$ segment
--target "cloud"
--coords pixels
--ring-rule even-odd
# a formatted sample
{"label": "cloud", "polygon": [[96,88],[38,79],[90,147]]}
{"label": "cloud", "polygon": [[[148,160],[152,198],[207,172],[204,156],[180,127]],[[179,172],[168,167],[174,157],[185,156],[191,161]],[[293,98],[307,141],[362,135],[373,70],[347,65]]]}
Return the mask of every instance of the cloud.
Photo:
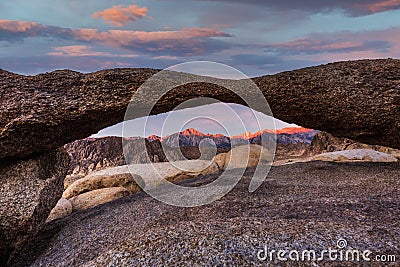
{"label": "cloud", "polygon": [[165,56],[157,56],[152,58],[152,59],[159,60],[176,60],[179,58],[175,56],[167,56],[163,55]]}
{"label": "cloud", "polygon": [[257,66],[274,65],[282,62],[282,59],[275,55],[245,54],[238,54],[231,56],[233,66],[234,65],[248,65],[246,66],[253,65]]}
{"label": "cloud", "polygon": [[[252,76],[259,75],[270,74],[288,70],[338,61],[364,59],[387,58],[389,57],[400,58],[400,27],[396,27],[383,30],[365,31],[358,32],[354,31],[341,31],[329,33],[313,33],[303,37],[285,42],[262,44],[240,45],[240,51],[251,51],[254,53],[239,53],[231,55],[230,59],[225,61],[224,63],[234,66],[244,67],[244,71]],[[258,50],[263,49],[263,51]]]}
{"label": "cloud", "polygon": [[83,45],[75,45],[71,46],[67,46],[55,47],[53,48],[53,52],[48,53],[47,55],[54,56],[61,56],[82,57],[120,57],[131,58],[136,57],[139,55],[129,54],[112,54],[107,52],[103,52],[93,51],[93,48],[89,46]]}
{"label": "cloud", "polygon": [[37,23],[34,22],[20,21],[0,20],[0,30],[16,33],[25,32],[29,30],[43,28],[43,26],[41,26]]}
{"label": "cloud", "polygon": [[27,37],[36,36],[42,36],[46,34],[47,27],[43,25],[34,22],[22,21],[0,20],[0,41],[7,41],[9,42],[22,40]]}
{"label": "cloud", "polygon": [[[213,37],[231,37],[231,35],[217,29],[207,28],[184,28],[180,30],[172,31],[140,31],[116,30],[100,31],[96,29],[75,29],[44,25],[32,22],[18,21],[3,21],[0,21],[0,41],[19,41],[29,37],[49,37],[97,44],[106,45],[116,48],[123,48],[132,51],[154,55],[187,56],[208,54],[226,49],[231,46],[226,43]],[[64,54],[66,51],[57,51]],[[74,48],[79,50],[79,47]]]}
{"label": "cloud", "polygon": [[215,29],[203,28],[184,28],[178,31],[157,31],[153,32],[139,31],[115,30],[111,30],[102,32],[94,29],[82,29],[74,31],[74,35],[75,39],[90,42],[97,42],[104,43],[110,46],[115,47],[124,48],[132,51],[136,51],[144,53],[150,53],[154,55],[163,55],[167,54],[173,56],[189,56],[207,54],[225,49],[230,46],[221,40],[211,39],[211,37],[230,37],[231,35]]}
{"label": "cloud", "polygon": [[305,11],[314,13],[329,12],[340,10],[351,16],[361,16],[392,10],[400,10],[400,0],[357,0],[353,1],[343,0],[322,0],[318,1],[312,0],[306,0],[302,1],[296,0],[282,0],[278,1],[274,0],[249,0],[245,2],[240,0],[200,0],[198,1],[219,2],[226,2],[230,3],[234,2],[246,5],[252,4],[267,7],[265,8],[276,10],[294,10]]}
{"label": "cloud", "polygon": [[[247,71],[251,71],[255,75],[261,75],[266,73],[273,73],[332,62],[349,60],[387,58],[396,58],[400,57],[400,27],[395,27],[386,30],[364,31],[360,32],[348,31],[342,31],[330,33],[318,33],[310,34],[302,38],[296,39],[286,42],[261,45],[255,45],[248,48],[254,51],[257,48],[265,48],[264,52],[259,54],[240,54],[231,56],[231,60],[226,63],[231,64],[237,64],[242,66],[246,66]],[[274,63],[274,58],[280,59]],[[269,64],[263,64],[264,59]]]}
{"label": "cloud", "polygon": [[57,47],[53,48],[53,52],[48,53],[48,55],[53,56],[104,56],[110,56],[110,54],[106,52],[98,52],[92,51],[91,47],[83,45],[77,45],[73,46],[67,46]]}
{"label": "cloud", "polygon": [[102,32],[94,29],[81,29],[73,31],[75,37],[86,41],[97,40],[105,41],[116,44],[123,45],[127,45],[132,42],[136,41],[141,42],[150,42],[155,41],[170,40],[183,39],[185,40],[194,38],[211,37],[232,37],[228,34],[215,29],[205,28],[184,28],[178,31],[156,31],[152,32],[142,31],[116,30],[111,30]]}
{"label": "cloud", "polygon": [[330,33],[314,33],[302,38],[296,39],[288,42],[265,45],[266,52],[273,53],[280,55],[309,55],[327,53],[335,53],[358,52],[365,51],[386,53],[390,52],[392,48],[400,46],[400,39],[390,35],[394,32],[400,33],[400,28],[392,28],[394,29],[379,31],[368,31],[360,32],[346,31]]}
{"label": "cloud", "polygon": [[375,1],[375,3],[363,4],[361,4],[361,8],[362,8],[369,11],[370,13],[374,13],[387,11],[391,10],[398,9],[400,8],[400,0],[387,0],[385,1]]}
{"label": "cloud", "polygon": [[92,15],[93,18],[98,19],[100,18],[106,21],[108,24],[120,27],[124,27],[127,23],[135,21],[142,18],[147,15],[147,7],[139,7],[135,5],[131,5],[126,7],[120,5],[118,6],[114,6],[108,9],[102,11],[96,12]]}
{"label": "cloud", "polygon": [[185,28],[178,31],[157,31],[153,32],[139,31],[111,30],[103,32],[92,29],[83,29],[74,31],[74,35],[75,39],[90,42],[99,42],[107,44],[114,47],[122,47],[134,51],[138,51],[157,55],[180,56],[189,56],[207,54],[228,48],[227,44],[218,40],[209,37],[230,37],[231,35],[215,29],[203,28]]}

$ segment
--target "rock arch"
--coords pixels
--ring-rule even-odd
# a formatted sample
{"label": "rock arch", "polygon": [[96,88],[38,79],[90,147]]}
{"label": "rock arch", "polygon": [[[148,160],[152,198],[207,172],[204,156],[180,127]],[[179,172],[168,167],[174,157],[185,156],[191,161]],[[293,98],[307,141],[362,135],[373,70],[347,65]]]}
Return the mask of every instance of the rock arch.
{"label": "rock arch", "polygon": [[[151,69],[115,69],[86,74],[65,70],[32,76],[23,76],[0,70],[0,159],[17,159],[52,150],[74,140],[84,138],[106,127],[122,121],[126,107],[134,93],[144,81],[158,71]],[[383,145],[400,149],[398,134],[400,127],[400,60],[390,59],[352,61],[335,63],[272,75],[252,78],[266,97],[276,118],[307,127],[326,131],[338,136],[342,136],[366,143]],[[181,102],[194,97],[204,96],[213,97],[225,102],[244,104],[236,95],[222,88],[208,84],[190,84],[176,89],[173,93],[166,95],[153,110],[153,114],[169,111]]]}

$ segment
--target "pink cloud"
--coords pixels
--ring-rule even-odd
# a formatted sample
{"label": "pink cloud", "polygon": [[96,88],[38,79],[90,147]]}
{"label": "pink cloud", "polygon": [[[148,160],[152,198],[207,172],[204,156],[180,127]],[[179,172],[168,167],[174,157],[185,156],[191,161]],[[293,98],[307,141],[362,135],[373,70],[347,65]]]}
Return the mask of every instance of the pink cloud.
{"label": "pink cloud", "polygon": [[55,56],[108,56],[111,54],[104,52],[96,52],[91,50],[91,47],[83,45],[76,45],[74,46],[67,46],[57,47],[53,48],[53,52],[48,53],[48,55]]}
{"label": "pink cloud", "polygon": [[400,57],[400,27],[383,30],[357,32],[347,31],[333,33],[321,33],[312,35],[285,43],[275,44],[267,48],[275,51],[280,55],[293,60],[304,60],[334,62],[332,61],[352,60],[368,58],[370,59],[377,58]]}
{"label": "pink cloud", "polygon": [[[65,28],[54,26],[38,24],[34,22],[1,20],[0,23],[0,32],[1,30],[0,40],[8,41],[23,40],[24,38],[41,36],[98,44],[110,46],[116,48],[121,48],[140,53],[151,53],[155,56],[163,55],[178,56],[188,56],[197,55],[219,51],[229,48],[229,44],[212,37],[230,37],[232,36],[215,28],[184,28],[179,30],[149,31],[114,30],[102,31],[87,28],[79,29]],[[51,55],[75,55],[93,53],[93,51],[85,51],[83,46],[76,46],[65,50],[53,51]]]}
{"label": "pink cloud", "polygon": [[390,54],[398,56],[400,51],[400,27],[383,30],[355,32],[351,31],[344,31],[332,33],[317,33],[311,34],[302,38],[296,39],[288,42],[266,45],[267,51],[275,52],[284,55],[308,55],[328,53],[354,53],[352,52],[378,53],[386,56]]}
{"label": "pink cloud", "polygon": [[34,29],[40,28],[44,28],[44,26],[39,24],[35,22],[20,21],[8,20],[0,20],[0,30],[2,30],[14,33],[19,33],[28,31]]}
{"label": "pink cloud", "polygon": [[282,43],[276,46],[283,47],[284,47],[288,49],[294,49],[296,50],[303,49],[319,51],[324,52],[322,51],[334,50],[349,49],[356,48],[362,46],[362,42],[358,41],[353,41],[347,40],[328,43],[324,40],[313,39],[311,38],[305,37],[307,38],[302,38],[291,41],[286,43]]}
{"label": "pink cloud", "polygon": [[121,57],[130,58],[137,57],[137,55],[131,54],[112,54],[107,52],[103,52],[93,51],[92,47],[84,45],[75,45],[73,46],[67,46],[55,47],[53,48],[53,52],[48,53],[47,55],[54,56],[63,56],[82,57],[87,56],[96,57],[100,56],[101,57]]}
{"label": "pink cloud", "polygon": [[184,28],[177,31],[156,31],[152,32],[140,31],[116,30],[103,31],[103,32],[93,29],[81,29],[72,31],[75,39],[90,42],[97,42],[104,43],[112,47],[132,49],[137,49],[149,52],[160,51],[174,51],[180,54],[187,55],[196,55],[208,52],[209,49],[213,49],[212,44],[207,44],[206,38],[215,37],[228,37],[232,36],[216,29],[204,28]]}
{"label": "pink cloud", "polygon": [[230,35],[215,29],[205,28],[184,28],[178,31],[156,31],[152,32],[142,31],[115,30],[111,30],[102,32],[94,29],[80,29],[74,31],[74,35],[77,39],[81,39],[87,41],[91,41],[95,40],[99,41],[103,41],[116,44],[125,45],[135,41],[146,42],[165,40],[185,39],[189,39],[199,37],[230,37]]}
{"label": "pink cloud", "polygon": [[142,18],[147,15],[147,7],[139,7],[135,5],[131,5],[126,7],[120,6],[114,6],[108,9],[94,13],[91,17],[98,19],[100,18],[106,21],[108,24],[120,27],[124,26],[128,23]]}
{"label": "pink cloud", "polygon": [[386,0],[384,1],[379,1],[375,3],[371,3],[363,4],[356,5],[361,9],[363,9],[368,11],[372,13],[382,12],[391,10],[396,9],[400,7],[400,0]]}
{"label": "pink cloud", "polygon": [[160,60],[176,60],[179,58],[175,56],[156,56],[158,57],[153,57],[153,59]]}

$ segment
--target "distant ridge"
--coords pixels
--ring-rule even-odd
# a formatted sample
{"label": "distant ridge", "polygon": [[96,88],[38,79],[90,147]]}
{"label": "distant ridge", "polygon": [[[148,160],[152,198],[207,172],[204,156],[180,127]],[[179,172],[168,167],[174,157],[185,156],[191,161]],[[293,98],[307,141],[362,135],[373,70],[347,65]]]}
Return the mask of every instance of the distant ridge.
{"label": "distant ridge", "polygon": [[172,134],[164,137],[160,137],[156,135],[152,135],[146,138],[150,142],[157,140],[171,147],[182,146],[198,146],[202,140],[207,139],[213,140],[217,147],[222,148],[226,148],[237,145],[242,145],[248,143],[261,143],[261,137],[267,138],[266,140],[274,141],[274,136],[276,133],[276,142],[279,144],[292,144],[301,143],[310,144],[313,138],[319,131],[300,127],[290,127],[277,130],[270,130],[268,129],[259,131],[255,133],[249,132],[229,137],[222,134],[212,134],[208,133],[206,134],[194,128],[189,128],[177,133]]}
{"label": "distant ridge", "polygon": [[[257,133],[248,132],[232,136],[229,137],[231,138],[249,138],[257,136],[263,133],[278,134],[290,134],[309,133],[315,131],[315,130],[302,127],[285,127],[287,128],[277,129],[279,130],[266,129],[256,132]],[[195,135],[211,137],[221,137],[226,135],[220,134],[214,134],[206,133],[206,134],[196,129],[192,128],[188,128],[178,133],[185,135]],[[150,141],[155,140],[159,140],[164,139],[170,136],[170,135],[164,136],[166,137],[161,137],[157,135],[151,135],[146,138],[146,139]]]}
{"label": "distant ridge", "polygon": [[[186,139],[187,142],[181,142],[181,146],[197,146],[200,141],[207,138],[212,139],[218,145],[222,141],[228,141],[228,139],[236,143],[242,141],[250,141],[258,139],[259,141],[263,134],[271,135],[272,137],[275,133],[277,136],[277,143],[283,144],[290,143],[294,144],[297,143],[303,143],[310,144],[313,138],[319,131],[311,129],[300,127],[289,127],[276,130],[271,130],[267,129],[259,131],[255,133],[248,132],[232,136],[226,136],[222,134],[212,134],[208,133],[206,134],[198,130],[193,128],[189,128],[182,131],[178,133],[176,133],[162,137],[156,135],[152,135],[146,138],[149,142],[156,140],[163,142],[172,143],[179,136],[180,139]],[[192,139],[191,143],[188,139]]]}

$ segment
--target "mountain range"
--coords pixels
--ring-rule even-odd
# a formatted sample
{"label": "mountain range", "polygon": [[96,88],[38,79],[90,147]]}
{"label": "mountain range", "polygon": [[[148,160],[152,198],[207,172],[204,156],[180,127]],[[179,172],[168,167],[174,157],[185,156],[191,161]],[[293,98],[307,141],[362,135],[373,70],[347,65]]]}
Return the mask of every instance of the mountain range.
{"label": "mountain range", "polygon": [[154,135],[148,137],[147,140],[151,142],[157,140],[169,147],[196,146],[194,147],[203,146],[213,146],[214,143],[216,147],[225,149],[240,145],[249,144],[261,144],[262,140],[269,142],[275,142],[278,144],[295,144],[300,143],[311,144],[314,137],[319,131],[300,127],[291,127],[273,131],[275,130],[262,130],[255,133],[249,132],[234,136],[229,137],[221,134],[205,134],[193,128],[185,129],[184,131],[163,137],[161,137]]}

